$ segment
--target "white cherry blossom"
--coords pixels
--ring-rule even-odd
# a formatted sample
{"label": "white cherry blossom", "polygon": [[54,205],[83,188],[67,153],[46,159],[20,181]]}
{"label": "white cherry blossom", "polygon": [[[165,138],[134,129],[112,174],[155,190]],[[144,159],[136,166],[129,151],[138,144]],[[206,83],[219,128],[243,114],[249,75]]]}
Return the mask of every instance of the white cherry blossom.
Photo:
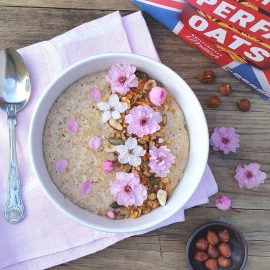
{"label": "white cherry blossom", "polygon": [[104,123],[111,119],[112,118],[116,120],[120,118],[121,116],[120,114],[126,111],[128,107],[129,106],[125,103],[119,101],[119,97],[115,94],[112,94],[109,98],[108,102],[101,102],[97,103],[97,106],[99,110],[104,111],[102,118]]}
{"label": "white cherry blossom", "polygon": [[116,146],[116,151],[119,153],[118,160],[121,164],[127,164],[127,163],[133,166],[139,166],[141,163],[141,158],[139,158],[145,154],[145,150],[140,146],[137,144],[137,140],[134,138],[128,138],[125,142],[125,144]]}

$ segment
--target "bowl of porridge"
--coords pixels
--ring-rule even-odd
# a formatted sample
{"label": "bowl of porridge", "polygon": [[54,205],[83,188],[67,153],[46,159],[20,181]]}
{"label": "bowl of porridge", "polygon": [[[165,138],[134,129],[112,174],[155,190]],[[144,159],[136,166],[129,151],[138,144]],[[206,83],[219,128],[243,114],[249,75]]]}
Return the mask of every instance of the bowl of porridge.
{"label": "bowl of porridge", "polygon": [[50,84],[39,101],[31,121],[29,142],[31,159],[36,176],[43,190],[50,200],[67,215],[80,223],[97,230],[109,232],[134,232],[146,229],[159,224],[171,217],[185,205],[196,189],[204,172],[208,156],[208,129],[203,111],[194,93],[180,76],[161,63],[142,56],[125,53],[112,53],[95,56],[81,61],[66,70]]}

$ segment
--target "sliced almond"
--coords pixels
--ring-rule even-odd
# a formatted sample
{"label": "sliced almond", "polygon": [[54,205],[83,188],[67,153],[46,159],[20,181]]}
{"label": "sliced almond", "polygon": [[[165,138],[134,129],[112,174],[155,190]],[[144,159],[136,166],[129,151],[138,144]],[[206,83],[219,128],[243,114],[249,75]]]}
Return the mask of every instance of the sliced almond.
{"label": "sliced almond", "polygon": [[163,138],[159,138],[158,141],[158,143],[162,144],[165,140]]}
{"label": "sliced almond", "polygon": [[165,206],[166,205],[167,197],[167,192],[161,189],[159,190],[158,190],[157,194],[157,198],[161,206]]}
{"label": "sliced almond", "polygon": [[123,128],[121,124],[115,120],[111,118],[108,123],[109,123],[110,126],[114,129],[119,131],[123,130]]}

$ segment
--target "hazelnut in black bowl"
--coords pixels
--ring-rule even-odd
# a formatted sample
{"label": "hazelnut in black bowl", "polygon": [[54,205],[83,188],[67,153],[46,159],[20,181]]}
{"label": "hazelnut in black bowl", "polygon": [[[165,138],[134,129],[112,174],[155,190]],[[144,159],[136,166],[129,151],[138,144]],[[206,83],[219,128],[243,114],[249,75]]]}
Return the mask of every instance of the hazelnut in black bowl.
{"label": "hazelnut in black bowl", "polygon": [[202,225],[193,231],[188,240],[186,247],[186,260],[190,270],[244,270],[247,262],[248,254],[248,246],[242,234],[238,229],[231,225],[226,223],[214,221],[214,222],[207,223]]}

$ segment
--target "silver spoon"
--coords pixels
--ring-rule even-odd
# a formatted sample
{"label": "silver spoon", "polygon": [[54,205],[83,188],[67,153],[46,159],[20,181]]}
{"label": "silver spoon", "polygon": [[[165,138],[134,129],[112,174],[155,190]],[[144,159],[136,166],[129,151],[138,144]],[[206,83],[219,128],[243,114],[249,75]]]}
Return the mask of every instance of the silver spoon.
{"label": "silver spoon", "polygon": [[21,57],[14,49],[5,49],[0,51],[0,106],[7,114],[7,118],[9,129],[10,152],[9,159],[8,188],[8,195],[4,213],[6,221],[13,224],[20,222],[24,216],[24,207],[22,199],[20,179],[16,151],[16,135],[15,131],[16,121],[16,115],[27,103],[29,99],[31,90],[30,79],[29,74]]}

